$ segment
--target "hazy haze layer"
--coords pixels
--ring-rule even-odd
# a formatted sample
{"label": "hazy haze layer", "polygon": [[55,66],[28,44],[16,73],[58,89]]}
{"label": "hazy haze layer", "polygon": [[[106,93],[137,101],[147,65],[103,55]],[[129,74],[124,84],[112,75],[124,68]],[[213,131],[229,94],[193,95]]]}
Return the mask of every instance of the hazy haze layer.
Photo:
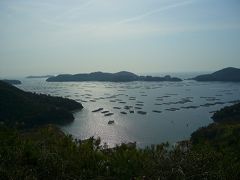
{"label": "hazy haze layer", "polygon": [[0,0],[0,76],[35,75],[100,71],[116,72],[122,70],[128,70],[136,73],[153,72],[200,71],[213,71],[230,66],[240,67],[240,1],[236,0],[133,0],[69,0],[50,0],[35,1],[31,0]]}

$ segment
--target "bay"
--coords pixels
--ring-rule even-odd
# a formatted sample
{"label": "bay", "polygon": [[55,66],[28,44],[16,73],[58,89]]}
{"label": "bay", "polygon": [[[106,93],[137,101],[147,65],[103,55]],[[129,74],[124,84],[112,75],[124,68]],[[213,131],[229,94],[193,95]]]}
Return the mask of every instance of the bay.
{"label": "bay", "polygon": [[[83,104],[84,109],[80,111],[74,112],[75,119],[73,123],[60,127],[63,131],[74,136],[75,138],[84,139],[94,136],[99,137],[111,147],[124,142],[136,142],[139,147],[143,147],[152,144],[158,144],[166,141],[173,143],[189,138],[192,132],[200,127],[205,126],[212,122],[211,117],[215,111],[223,107],[237,102],[240,98],[240,83],[222,82],[198,82],[189,80],[185,80],[181,82],[132,82],[124,83],[102,82],[46,82],[45,79],[22,79],[22,84],[17,87],[27,91],[41,93],[73,99]],[[102,107],[103,111],[91,112]]]}

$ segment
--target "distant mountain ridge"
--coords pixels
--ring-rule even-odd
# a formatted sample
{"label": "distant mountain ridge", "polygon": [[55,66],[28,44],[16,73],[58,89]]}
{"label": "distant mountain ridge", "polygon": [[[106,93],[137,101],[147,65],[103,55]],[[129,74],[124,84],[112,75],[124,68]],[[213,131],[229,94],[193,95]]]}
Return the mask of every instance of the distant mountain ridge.
{"label": "distant mountain ridge", "polygon": [[229,82],[227,81],[232,82],[240,82],[240,69],[232,67],[227,67],[229,68],[225,68],[221,70],[215,72],[211,74],[208,74],[197,76],[191,79],[198,81],[220,81]]}
{"label": "distant mountain ridge", "polygon": [[52,75],[43,75],[35,76],[31,75],[33,76],[28,76],[25,78],[49,78],[54,76]]}
{"label": "distant mountain ridge", "polygon": [[76,81],[101,81],[118,82],[122,82],[141,81],[183,81],[179,78],[168,76],[161,77],[145,76],[139,76],[131,72],[123,71],[121,71],[116,73],[96,72],[81,74],[73,74],[75,75],[67,74],[61,74],[57,76],[48,78],[46,81],[51,82],[57,82]]}

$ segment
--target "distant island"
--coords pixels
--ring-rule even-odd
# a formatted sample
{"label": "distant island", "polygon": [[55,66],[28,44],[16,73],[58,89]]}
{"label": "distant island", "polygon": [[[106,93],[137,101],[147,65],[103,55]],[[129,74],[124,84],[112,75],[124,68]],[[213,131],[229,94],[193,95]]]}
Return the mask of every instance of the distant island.
{"label": "distant island", "polygon": [[163,77],[143,76],[139,76],[133,73],[125,71],[121,71],[121,72],[114,73],[96,72],[91,73],[87,74],[73,74],[75,75],[69,74],[61,74],[57,76],[48,78],[46,81],[51,82],[55,82],[82,81],[99,81],[118,82],[122,82],[141,81],[182,81],[180,78],[172,77],[168,75]]}
{"label": "distant island", "polygon": [[17,80],[16,80],[2,79],[4,80],[1,80],[9,84],[16,85],[22,84],[21,81]]}
{"label": "distant island", "polygon": [[55,77],[52,75],[44,75],[40,76],[28,76],[25,78],[46,78]]}
{"label": "distant island", "polygon": [[231,67],[227,67],[229,68],[225,68],[221,70],[215,72],[211,74],[208,74],[197,76],[191,79],[198,81],[216,81],[233,82],[240,82],[240,69]]}
{"label": "distant island", "polygon": [[47,95],[41,94],[37,94],[23,91],[13,86],[6,82],[0,81],[0,122],[12,126],[20,126],[25,128],[37,126],[51,123],[56,124],[64,124],[73,121],[74,118],[71,111],[79,109],[79,110],[83,108],[82,104],[70,99],[59,97],[55,97]]}

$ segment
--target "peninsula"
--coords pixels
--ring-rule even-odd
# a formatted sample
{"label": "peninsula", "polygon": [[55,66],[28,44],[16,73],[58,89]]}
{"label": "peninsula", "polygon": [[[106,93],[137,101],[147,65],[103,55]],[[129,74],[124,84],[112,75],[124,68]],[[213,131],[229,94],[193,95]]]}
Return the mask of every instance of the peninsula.
{"label": "peninsula", "polygon": [[65,82],[72,81],[70,82],[77,81],[99,81],[118,82],[122,82],[141,81],[182,81],[180,78],[172,77],[168,75],[168,76],[161,77],[145,76],[139,76],[133,73],[125,71],[121,71],[121,72],[114,73],[96,72],[91,73],[87,74],[73,74],[75,75],[69,74],[61,74],[57,76],[48,78],[46,81],[51,82]]}
{"label": "peninsula", "polygon": [[20,83],[22,82],[18,80],[14,80],[4,79],[5,80],[1,80],[9,84],[16,85],[22,84]]}
{"label": "peninsula", "polygon": [[14,126],[26,128],[47,124],[51,123],[52,124],[64,124],[70,122],[74,120],[74,118],[71,111],[81,109],[83,108],[82,104],[66,98],[49,96],[50,95],[38,94],[23,91],[5,82],[0,81],[0,120],[1,124],[5,124],[10,126]]}
{"label": "peninsula", "polygon": [[227,67],[229,68],[225,68],[221,70],[215,72],[211,74],[208,74],[197,76],[191,79],[198,81],[216,81],[233,82],[240,82],[240,69],[232,67]]}

